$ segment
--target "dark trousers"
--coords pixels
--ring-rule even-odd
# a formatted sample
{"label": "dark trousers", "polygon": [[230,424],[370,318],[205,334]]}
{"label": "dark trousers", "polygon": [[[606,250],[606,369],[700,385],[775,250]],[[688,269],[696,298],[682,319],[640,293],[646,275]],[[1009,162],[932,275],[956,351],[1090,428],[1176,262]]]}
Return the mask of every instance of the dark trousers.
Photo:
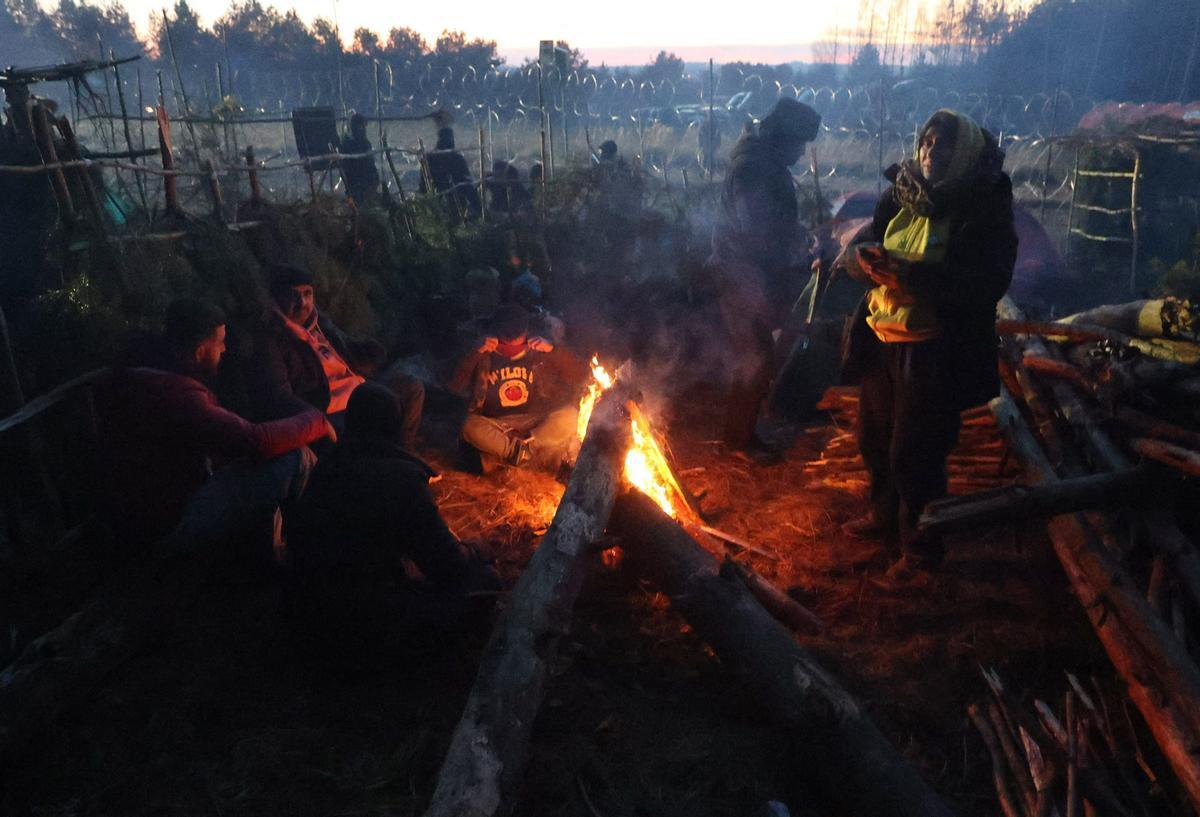
{"label": "dark trousers", "polygon": [[875,518],[885,525],[893,526],[905,554],[917,560],[936,563],[942,558],[942,543],[917,536],[916,525],[926,504],[947,494],[946,459],[958,440],[960,420],[949,363],[948,347],[941,339],[917,343],[879,344],[876,357],[867,365],[862,377],[857,433],[860,451],[870,474],[870,497]]}
{"label": "dark trousers", "polygon": [[744,262],[722,262],[720,273],[719,307],[724,338],[730,352],[728,389],[723,428],[723,440],[734,448],[744,448],[754,440],[757,421],[762,403],[769,391],[774,367],[774,317],[767,291],[766,274],[755,265]]}

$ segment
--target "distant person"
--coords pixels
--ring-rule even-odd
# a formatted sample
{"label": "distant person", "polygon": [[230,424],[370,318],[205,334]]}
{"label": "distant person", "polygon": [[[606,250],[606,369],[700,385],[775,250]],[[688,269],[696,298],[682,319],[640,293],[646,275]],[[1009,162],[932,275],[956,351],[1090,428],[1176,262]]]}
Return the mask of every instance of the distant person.
{"label": "distant person", "polygon": [[[443,127],[438,130],[435,150],[425,154],[424,160],[433,192],[445,195],[457,217],[464,220],[477,219],[481,212],[481,204],[478,191],[465,158],[456,148],[453,128]],[[423,173],[419,189],[422,194],[430,192],[425,175]]]}
{"label": "distant person", "polygon": [[350,337],[317,308],[312,274],[301,267],[281,265],[271,270],[271,294],[276,310],[254,353],[250,388],[256,414],[269,417],[293,410],[298,400],[325,413],[336,428],[340,430],[351,393],[363,382],[373,378],[391,389],[404,417],[404,445],[414,446],[426,394],[422,382],[386,364],[386,351],[381,344],[371,339]]}
{"label": "distant person", "polygon": [[515,467],[530,462],[552,471],[576,452],[579,390],[589,370],[582,361],[543,338],[529,335],[529,314],[520,306],[509,304],[498,309],[493,322],[493,334],[484,338],[461,362],[450,384],[451,391],[470,396],[469,410],[461,433],[464,441],[482,453]]}
{"label": "distant person", "polygon": [[530,210],[532,206],[532,196],[520,181],[520,172],[514,165],[502,160],[497,160],[493,165],[492,171],[487,181],[487,188],[490,194],[489,210],[496,213],[516,214]]}
{"label": "distant person", "polygon": [[772,333],[798,293],[797,281],[801,270],[806,271],[806,235],[799,222],[799,211],[790,167],[803,155],[806,146],[818,133],[820,117],[811,107],[784,97],[756,127],[751,124],[731,151],[730,166],[724,181],[713,237],[713,255],[709,263],[718,271],[721,318],[732,365],[723,432],[725,443],[736,450],[770,453],[771,446],[757,435],[756,427],[761,405],[768,392],[774,368],[774,339]]}
{"label": "distant person", "polygon": [[107,509],[119,534],[143,543],[159,539],[180,524],[190,541],[209,543],[242,525],[271,515],[280,502],[299,493],[314,460],[305,447],[325,437],[336,438],[323,413],[304,405],[287,418],[255,424],[221,407],[208,385],[215,377],[225,349],[226,316],[216,305],[196,299],[179,299],[169,306],[166,317],[163,368],[120,368],[98,393],[98,405],[105,424],[105,458],[111,465],[101,489],[107,497]]}
{"label": "distant person", "polygon": [[[287,516],[288,550],[288,609],[300,643],[317,658],[360,663],[392,658],[418,640],[429,647],[480,622],[494,603],[500,584],[496,571],[456,538],[443,521],[428,485],[432,470],[404,448],[404,420],[389,389],[367,382],[354,390],[346,412],[345,434],[337,447],[318,462],[301,503]],[[415,578],[405,567],[410,559],[421,573]]]}
{"label": "distant person", "polygon": [[861,384],[857,432],[860,450],[870,475],[871,514],[844,526],[851,535],[899,544],[902,556],[890,573],[897,579],[939,566],[944,556],[943,542],[921,535],[916,526],[926,504],[947,494],[946,461],[958,438],[961,411],[996,396],[999,388],[995,319],[997,303],[1011,282],[1018,242],[1013,224],[1012,189],[996,139],[965,114],[942,109],[921,128],[916,155],[884,172],[891,184],[877,204],[869,241],[856,247],[858,274],[871,285],[854,316],[845,353],[844,379]]}
{"label": "distant person", "polygon": [[[359,206],[367,206],[378,202],[380,195],[380,180],[374,156],[366,156],[359,158],[341,159],[340,164],[342,176],[346,184],[347,195]],[[362,113],[356,113],[351,116],[349,132],[342,137],[339,150],[343,154],[357,154],[372,153],[373,147],[367,136],[367,119]]]}
{"label": "distant person", "polygon": [[616,165],[619,160],[619,151],[617,143],[613,140],[606,140],[599,145],[597,160],[599,164]]}

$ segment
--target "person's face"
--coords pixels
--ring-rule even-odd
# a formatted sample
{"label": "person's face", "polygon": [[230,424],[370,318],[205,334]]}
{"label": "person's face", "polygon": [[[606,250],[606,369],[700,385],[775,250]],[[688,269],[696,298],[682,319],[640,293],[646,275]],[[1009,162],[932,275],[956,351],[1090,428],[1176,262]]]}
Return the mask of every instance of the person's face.
{"label": "person's face", "polygon": [[303,325],[309,320],[315,310],[314,288],[310,285],[297,285],[289,288],[281,294],[280,308],[286,317],[295,323]]}
{"label": "person's face", "polygon": [[213,332],[199,343],[194,353],[194,361],[198,370],[205,375],[215,377],[218,372],[220,362],[226,348],[226,328],[223,324],[214,328]]}
{"label": "person's face", "polygon": [[509,357],[516,357],[522,354],[526,351],[527,339],[527,333],[523,333],[516,337],[511,339],[499,339],[498,351]]}
{"label": "person's face", "polygon": [[932,128],[923,135],[919,148],[918,157],[922,174],[929,183],[935,184],[941,181],[946,177],[954,151],[954,140],[941,133],[937,128]]}

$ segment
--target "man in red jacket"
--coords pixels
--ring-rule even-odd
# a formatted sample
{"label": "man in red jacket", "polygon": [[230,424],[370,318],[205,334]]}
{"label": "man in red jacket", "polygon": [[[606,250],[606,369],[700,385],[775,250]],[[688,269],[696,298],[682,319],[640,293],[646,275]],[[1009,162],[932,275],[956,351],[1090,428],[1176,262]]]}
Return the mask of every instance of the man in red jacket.
{"label": "man in red jacket", "polygon": [[210,542],[273,510],[300,491],[315,460],[306,445],[334,433],[322,412],[308,408],[288,418],[255,424],[221,407],[207,384],[216,374],[225,348],[225,316],[217,306],[201,300],[180,299],[168,306],[165,337],[169,361],[164,369],[142,368],[120,369],[99,395],[111,470],[105,484],[117,531],[139,542],[155,541],[175,528],[191,541]]}

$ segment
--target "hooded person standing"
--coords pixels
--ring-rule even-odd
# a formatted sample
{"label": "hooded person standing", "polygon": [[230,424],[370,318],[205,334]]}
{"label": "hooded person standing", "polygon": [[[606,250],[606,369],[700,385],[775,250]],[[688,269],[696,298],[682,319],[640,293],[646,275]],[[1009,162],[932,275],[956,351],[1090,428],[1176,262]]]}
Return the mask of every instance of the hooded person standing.
{"label": "hooded person standing", "polygon": [[843,379],[860,382],[861,392],[857,432],[860,449],[870,475],[871,514],[845,526],[853,536],[899,543],[902,557],[891,573],[898,577],[938,566],[944,557],[943,543],[920,536],[916,525],[924,507],[947,491],[946,459],[958,439],[961,411],[994,397],[999,390],[995,309],[1010,284],[1018,242],[1013,224],[1011,180],[1002,170],[1004,155],[993,136],[964,114],[942,109],[921,128],[915,157],[884,172],[891,184],[877,204],[872,227],[874,241],[856,247],[857,272],[871,288],[862,300],[851,325],[844,354]]}
{"label": "hooded person standing", "polygon": [[818,133],[821,118],[811,107],[785,97],[755,127],[749,126],[732,150],[713,234],[713,255],[709,263],[719,271],[719,303],[722,323],[733,361],[723,433],[726,444],[741,450],[763,447],[755,431],[760,406],[769,389],[773,369],[774,343],[772,332],[780,318],[778,306],[791,306],[793,284],[807,251],[807,238],[798,221],[799,211],[790,167],[803,155],[806,146]]}

